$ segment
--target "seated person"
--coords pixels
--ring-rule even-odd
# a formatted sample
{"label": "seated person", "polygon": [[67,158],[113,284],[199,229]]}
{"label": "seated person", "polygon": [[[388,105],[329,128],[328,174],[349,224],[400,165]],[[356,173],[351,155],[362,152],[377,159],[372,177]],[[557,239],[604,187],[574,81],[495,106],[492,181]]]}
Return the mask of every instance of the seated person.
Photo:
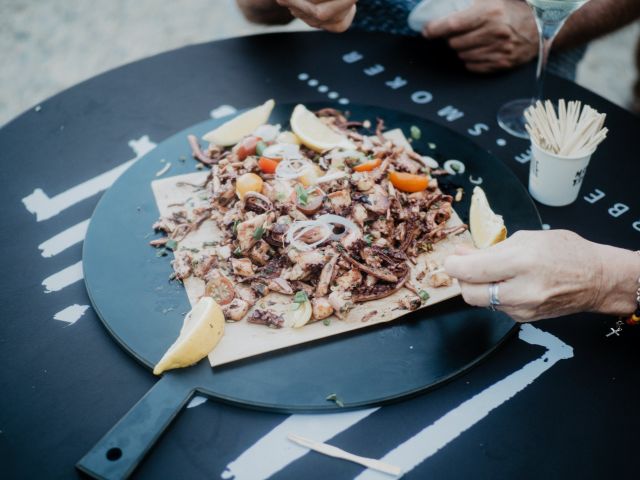
{"label": "seated person", "polygon": [[[470,71],[483,73],[512,68],[528,62],[538,55],[538,36],[533,14],[524,0],[475,0],[470,8],[425,25],[422,34],[428,38],[445,38]],[[417,35],[407,27],[407,19],[411,11],[421,0],[316,0],[236,0],[247,19],[253,22],[269,24],[284,24],[296,17],[313,27],[320,28],[333,32],[342,32],[350,28],[357,30],[384,32],[403,35]],[[569,79],[575,79],[576,68],[585,51],[585,46],[589,41],[619,28],[640,17],[640,0],[590,0],[570,17],[555,41],[549,65],[549,71]]]}

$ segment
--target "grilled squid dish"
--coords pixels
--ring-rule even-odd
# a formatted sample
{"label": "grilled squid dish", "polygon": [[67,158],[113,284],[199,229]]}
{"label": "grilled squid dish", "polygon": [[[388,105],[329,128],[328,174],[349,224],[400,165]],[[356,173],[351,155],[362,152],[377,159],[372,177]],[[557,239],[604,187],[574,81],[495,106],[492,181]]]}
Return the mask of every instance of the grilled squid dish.
{"label": "grilled squid dish", "polygon": [[[448,226],[454,198],[439,190],[438,179],[447,171],[433,169],[433,161],[414,152],[407,140],[396,131],[384,133],[384,123],[379,118],[376,123],[351,121],[340,111],[327,108],[314,113],[322,123],[346,139],[341,146],[322,151],[307,148],[294,133],[280,130],[280,125],[263,125],[230,148],[212,144],[202,150],[195,136],[189,138],[194,158],[210,170],[204,183],[192,186],[194,195],[203,201],[195,208],[180,207],[156,222],[153,227],[167,236],[152,241],[153,247],[173,249],[175,257],[172,263],[175,278],[182,280],[192,276],[205,281],[205,294],[211,296],[222,306],[227,321],[245,321],[273,328],[298,327],[331,317],[345,318],[356,304],[384,298],[406,288],[405,308],[412,310],[420,306],[423,292],[411,284],[411,272],[419,255],[432,250],[434,244],[466,230],[466,225]],[[213,221],[222,233],[203,250],[174,248],[190,233],[197,231],[204,221]],[[272,291],[291,298],[286,304],[296,306],[285,311],[269,308],[260,300]],[[431,287],[450,285],[451,281],[443,272],[435,272]]]}

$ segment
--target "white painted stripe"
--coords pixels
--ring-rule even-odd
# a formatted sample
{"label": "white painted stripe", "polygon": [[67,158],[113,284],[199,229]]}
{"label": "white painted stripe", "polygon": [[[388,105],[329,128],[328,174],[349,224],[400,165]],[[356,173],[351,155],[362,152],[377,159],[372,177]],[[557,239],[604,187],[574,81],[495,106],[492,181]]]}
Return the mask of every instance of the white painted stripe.
{"label": "white painted stripe", "polygon": [[32,194],[22,199],[28,211],[35,214],[38,222],[48,219],[58,214],[62,211],[108,188],[136,159],[132,159],[117,167],[69,189],[51,198],[41,188],[36,188]]}
{"label": "white painted stripe", "polygon": [[106,189],[133,163],[141,156],[153,149],[156,145],[145,135],[139,139],[130,141],[129,146],[136,152],[136,157],[112,169],[75,186],[57,195],[50,197],[40,188],[36,188],[33,193],[23,198],[22,201],[29,212],[34,213],[38,222],[49,219],[75,204],[80,202]]}
{"label": "white painted stripe", "polygon": [[227,466],[226,470],[222,473],[221,478],[225,479],[244,480],[264,479],[269,477],[299,458],[306,454],[309,450],[290,441],[286,437],[290,432],[322,442],[327,441],[368,416],[378,408],[369,409],[333,414],[318,414],[308,415],[298,414],[290,416],[258,441]]}
{"label": "white painted stripe", "polygon": [[88,305],[82,305],[74,304],[60,311],[54,315],[54,319],[57,320],[62,321],[71,325],[81,318],[89,307]]}
{"label": "white painted stripe", "polygon": [[82,260],[46,278],[42,283],[45,288],[45,293],[49,293],[58,291],[78,281],[83,279]]}
{"label": "white painted stripe", "polygon": [[89,224],[89,218],[65,230],[37,246],[41,251],[41,255],[46,258],[54,256],[79,242],[83,241]]}
{"label": "white painted stripe", "polygon": [[[402,467],[405,473],[411,470],[441,449],[465,431],[484,418],[493,410],[510,399],[529,385],[560,360],[573,357],[573,349],[552,335],[526,323],[520,330],[519,337],[528,343],[543,346],[549,350],[541,357],[531,362],[458,406],[429,426],[385,455],[381,461]],[[389,477],[379,472],[368,469],[355,478],[359,480],[388,479]]]}
{"label": "white painted stripe", "polygon": [[197,407],[206,402],[207,402],[207,398],[206,397],[197,395],[193,397],[191,401],[187,404],[186,408],[188,409]]}

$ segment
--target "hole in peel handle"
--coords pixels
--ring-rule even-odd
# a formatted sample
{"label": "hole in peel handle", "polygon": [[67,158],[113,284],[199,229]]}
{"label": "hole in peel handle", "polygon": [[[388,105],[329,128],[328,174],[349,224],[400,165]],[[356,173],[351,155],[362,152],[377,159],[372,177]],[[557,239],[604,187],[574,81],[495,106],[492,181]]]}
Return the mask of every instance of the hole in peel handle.
{"label": "hole in peel handle", "polygon": [[[186,370],[166,373],[126,414],[76,465],[77,468],[87,474],[100,479],[119,479],[128,477],[133,471],[173,419],[194,393],[196,384],[193,373]],[[203,365],[198,365],[193,369],[200,370]]]}

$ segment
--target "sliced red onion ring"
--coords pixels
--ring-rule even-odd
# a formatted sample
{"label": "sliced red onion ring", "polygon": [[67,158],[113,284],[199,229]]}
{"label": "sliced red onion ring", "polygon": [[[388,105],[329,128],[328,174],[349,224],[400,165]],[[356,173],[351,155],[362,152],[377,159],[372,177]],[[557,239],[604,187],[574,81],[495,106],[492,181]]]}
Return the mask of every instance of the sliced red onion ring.
{"label": "sliced red onion ring", "polygon": [[309,162],[299,157],[297,158],[284,158],[279,162],[275,172],[277,178],[287,180],[298,178],[304,175],[306,170],[310,167]]}
{"label": "sliced red onion ring", "polygon": [[[316,220],[311,220],[309,221],[299,221],[292,224],[287,232],[286,239],[289,244],[300,250],[311,250],[329,239],[333,233],[331,229],[326,225]],[[317,228],[325,230],[323,237],[318,241],[311,243],[306,243],[300,240],[304,235]]]}
{"label": "sliced red onion ring", "polygon": [[443,167],[450,175],[462,174],[465,172],[466,168],[464,163],[458,160],[454,159],[450,159],[444,163]]}
{"label": "sliced red onion ring", "polygon": [[347,233],[347,230],[360,231],[359,227],[355,223],[348,219],[344,217],[338,215],[330,214],[323,214],[315,220],[324,224],[333,225],[340,225],[344,227],[344,232],[336,235],[333,231],[333,226],[331,229],[332,233],[331,240],[338,240]]}

